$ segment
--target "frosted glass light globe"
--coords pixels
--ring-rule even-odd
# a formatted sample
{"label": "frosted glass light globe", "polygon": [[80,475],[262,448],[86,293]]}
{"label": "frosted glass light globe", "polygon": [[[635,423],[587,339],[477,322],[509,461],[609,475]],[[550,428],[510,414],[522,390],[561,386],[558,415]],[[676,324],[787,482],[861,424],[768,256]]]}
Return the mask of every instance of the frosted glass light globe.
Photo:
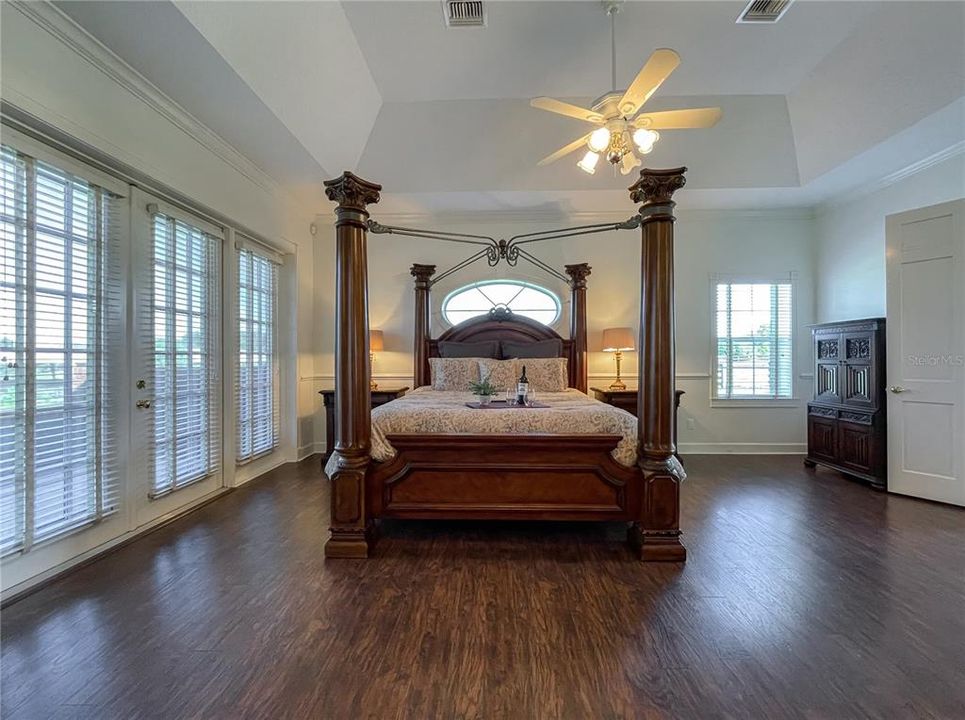
{"label": "frosted glass light globe", "polygon": [[608,147],[610,140],[610,131],[605,127],[601,127],[591,132],[588,142],[588,146],[593,152],[600,153]]}

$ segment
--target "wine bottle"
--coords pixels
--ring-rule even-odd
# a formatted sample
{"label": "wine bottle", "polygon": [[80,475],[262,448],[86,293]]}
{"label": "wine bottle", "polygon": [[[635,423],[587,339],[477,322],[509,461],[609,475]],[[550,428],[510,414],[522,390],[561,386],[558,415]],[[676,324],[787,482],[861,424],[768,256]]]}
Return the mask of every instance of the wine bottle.
{"label": "wine bottle", "polygon": [[526,375],[526,368],[524,364],[522,368],[522,373],[517,384],[517,405],[525,405],[528,390],[528,381]]}

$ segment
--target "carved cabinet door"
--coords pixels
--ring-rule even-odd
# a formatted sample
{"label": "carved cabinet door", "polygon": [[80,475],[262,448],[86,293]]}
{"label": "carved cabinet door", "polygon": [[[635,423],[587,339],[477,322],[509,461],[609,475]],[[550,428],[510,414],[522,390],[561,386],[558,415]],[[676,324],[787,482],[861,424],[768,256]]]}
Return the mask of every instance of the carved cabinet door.
{"label": "carved cabinet door", "polygon": [[877,380],[873,361],[875,337],[873,332],[851,332],[842,334],[840,349],[842,356],[842,364],[840,372],[840,388],[842,403],[868,409],[875,409],[877,402]]}
{"label": "carved cabinet door", "polygon": [[835,409],[819,407],[810,407],[808,421],[808,456],[833,462],[837,456],[838,443],[836,413]]}
{"label": "carved cabinet door", "polygon": [[872,416],[868,414],[846,411],[842,411],[837,431],[838,455],[837,459],[841,464],[860,472],[867,473],[876,472],[875,461],[876,456],[875,437],[872,426]]}
{"label": "carved cabinet door", "polygon": [[841,389],[841,382],[842,338],[840,334],[815,333],[814,338],[815,370],[815,389],[814,400],[819,402],[840,403],[842,398]]}

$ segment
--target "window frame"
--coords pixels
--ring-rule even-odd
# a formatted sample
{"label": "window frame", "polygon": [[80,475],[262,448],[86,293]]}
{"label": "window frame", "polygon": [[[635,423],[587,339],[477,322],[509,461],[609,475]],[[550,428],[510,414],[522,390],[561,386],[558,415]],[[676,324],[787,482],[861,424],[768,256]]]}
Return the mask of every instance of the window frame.
{"label": "window frame", "polygon": [[[530,281],[513,278],[494,278],[492,279],[480,280],[458,286],[445,294],[440,305],[440,317],[448,327],[454,327],[461,323],[455,323],[450,320],[447,314],[447,305],[456,296],[471,289],[493,285],[513,285],[524,289],[529,288],[548,296],[553,302],[555,306],[555,315],[552,321],[547,323],[533,319],[549,328],[555,327],[561,320],[563,313],[563,303],[558,293],[547,287]],[[459,322],[464,322],[486,315],[480,312],[480,314]],[[519,317],[528,317],[523,314]]]}
{"label": "window frame", "polygon": [[[233,282],[229,291],[234,301],[232,316],[232,373],[229,391],[233,415],[234,444],[233,455],[236,467],[248,464],[277,451],[281,444],[281,398],[279,338],[279,306],[282,257],[279,253],[235,231],[233,237]],[[270,447],[261,449],[242,456],[241,451],[242,442],[241,397],[240,366],[241,350],[241,325],[242,321],[241,304],[241,271],[245,253],[271,265],[271,330],[271,375],[272,443]],[[249,324],[254,320],[248,317]]]}
{"label": "window frame", "polygon": [[[732,274],[710,273],[708,286],[710,315],[709,328],[710,341],[709,345],[710,365],[709,392],[710,406],[719,408],[788,407],[799,407],[801,403],[798,393],[796,347],[797,337],[798,274],[794,270],[784,273],[760,274]],[[717,289],[720,284],[747,284],[790,285],[790,361],[789,370],[791,394],[787,396],[750,396],[722,397],[718,395],[717,382],[719,368],[718,355],[717,314],[718,314]]]}
{"label": "window frame", "polygon": [[[25,480],[20,498],[25,505],[19,526],[20,541],[1,552],[5,567],[19,557],[30,563],[36,551],[95,527],[123,521],[125,510],[126,477],[120,465],[128,443],[121,415],[125,402],[122,390],[126,376],[126,365],[118,354],[122,339],[117,327],[124,327],[126,315],[123,270],[126,260],[122,231],[127,225],[127,186],[4,125],[3,145],[25,159],[25,210],[27,227],[36,235],[59,239],[70,246],[63,263],[65,288],[39,287],[27,279],[23,311],[27,322],[37,323],[39,296],[60,298],[65,306],[81,302],[86,308],[86,341],[76,340],[76,309],[63,315],[64,345],[38,348],[37,327],[27,335],[25,365],[33,367],[33,374],[25,377],[27,397],[36,390],[39,369],[36,354],[63,355],[64,403],[58,408],[42,408],[33,396],[34,407],[25,407],[25,422],[36,423],[38,414],[55,409],[66,417],[76,412],[80,406],[73,400],[67,374],[74,374],[76,355],[84,356],[88,372],[93,367],[93,389],[87,403],[84,433],[93,433],[93,456],[84,456],[88,474],[83,483],[88,494],[86,512],[42,532],[37,515],[38,472],[35,457],[38,451],[36,444],[24,464]],[[70,190],[64,204],[65,222],[75,200],[76,186],[85,186],[93,216],[88,216],[87,230],[99,225],[93,236],[48,225],[29,216],[37,211],[38,178],[42,173],[56,180],[62,176]],[[68,278],[79,281],[74,265],[75,244],[85,248],[88,266],[82,280],[88,288],[67,287]],[[50,262],[38,263],[39,245],[25,255],[27,264],[33,264],[34,279]],[[24,442],[36,443],[36,427],[23,429]],[[77,491],[75,477],[73,490],[64,489],[65,497]]]}

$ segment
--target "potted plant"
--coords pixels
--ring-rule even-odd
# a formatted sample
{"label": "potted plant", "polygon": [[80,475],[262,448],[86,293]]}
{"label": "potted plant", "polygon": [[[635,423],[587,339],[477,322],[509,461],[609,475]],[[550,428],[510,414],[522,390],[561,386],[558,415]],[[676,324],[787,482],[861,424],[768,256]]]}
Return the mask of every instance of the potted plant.
{"label": "potted plant", "polygon": [[480,406],[485,406],[490,404],[493,396],[497,395],[499,391],[490,381],[490,377],[488,376],[479,382],[470,382],[469,387],[476,400]]}

